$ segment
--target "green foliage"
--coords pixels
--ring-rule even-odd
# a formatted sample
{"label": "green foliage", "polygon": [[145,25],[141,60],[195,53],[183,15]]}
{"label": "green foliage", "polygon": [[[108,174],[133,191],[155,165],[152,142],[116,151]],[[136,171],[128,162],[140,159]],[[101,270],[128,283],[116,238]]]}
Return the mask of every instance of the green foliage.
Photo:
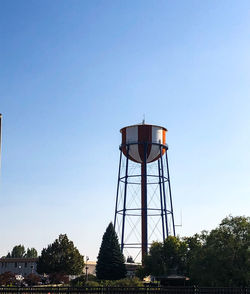
{"label": "green foliage", "polygon": [[24,258],[26,253],[25,248],[24,246],[20,244],[21,245],[18,245],[14,246],[11,252],[12,253],[8,253],[7,258]]}
{"label": "green foliage", "polygon": [[86,287],[99,287],[100,285],[101,284],[96,281],[87,281],[85,284]]}
{"label": "green foliage", "polygon": [[76,286],[82,286],[89,285],[89,282],[95,282],[99,285],[97,281],[97,280],[96,276],[92,275],[93,274],[88,274],[88,280],[86,283],[86,274],[85,276],[84,274],[70,281],[70,285],[75,287]]}
{"label": "green foliage", "polygon": [[38,260],[37,267],[37,272],[41,274],[46,273],[46,274],[61,273],[71,275],[77,275],[82,273],[84,265],[84,261],[83,256],[79,253],[78,249],[74,246],[73,242],[69,240],[66,234],[61,234],[58,239],[55,240],[53,244],[48,245],[48,247],[43,249],[41,255]]}
{"label": "green foliage", "polygon": [[70,285],[75,287],[77,286],[100,287],[102,286],[107,287],[141,287],[143,286],[143,282],[139,279],[137,278],[126,278],[118,280],[97,280],[97,278],[95,276],[91,275],[88,276],[88,280],[86,283],[86,277],[85,275],[81,275],[70,282]]}
{"label": "green foliage", "polygon": [[73,287],[77,287],[84,286],[86,281],[85,275],[80,275],[82,276],[77,277],[74,279],[70,281],[70,285]]}
{"label": "green foliage", "polygon": [[113,285],[111,286],[122,287],[141,287],[143,286],[143,282],[138,278],[136,277],[134,278],[125,278],[120,280],[114,281]]}
{"label": "green foliage", "polygon": [[126,278],[118,280],[100,280],[98,285],[100,286],[109,287],[142,287],[143,285],[143,283],[139,278],[135,277],[133,278]]}
{"label": "green foliage", "polygon": [[183,241],[185,241],[187,245],[188,250],[187,253],[187,276],[191,277],[192,281],[196,284],[198,284],[199,280],[199,279],[195,278],[200,275],[199,270],[200,272],[199,266],[197,266],[198,262],[200,262],[203,255],[203,247],[206,241],[206,240],[208,233],[204,231],[199,235],[200,234],[195,234],[195,235],[191,237],[187,237],[183,238]]}
{"label": "green foliage", "polygon": [[28,258],[37,258],[38,256],[37,250],[34,248],[27,248],[26,254],[25,257]]}
{"label": "green foliage", "polygon": [[141,274],[145,276],[151,274],[155,276],[175,274],[185,274],[187,270],[186,264],[187,256],[187,245],[185,241],[181,241],[178,237],[169,236],[169,237],[165,239],[164,243],[154,242],[150,248],[149,255],[144,258],[144,271],[140,270]]}
{"label": "green foliage", "polygon": [[97,260],[96,271],[97,278],[103,280],[118,280],[124,278],[126,275],[126,270],[124,257],[121,252],[119,244],[117,235],[115,231],[112,223],[110,223],[105,232],[103,236],[102,243],[99,252]]}
{"label": "green foliage", "polygon": [[144,279],[147,275],[145,267],[141,266],[138,266],[135,272],[135,276],[141,280],[143,280],[143,277]]}
{"label": "green foliage", "polygon": [[157,242],[153,243],[149,251],[149,255],[144,258],[144,266],[138,269],[136,274],[140,278],[150,274],[157,276],[162,275],[168,275],[174,273],[182,275],[188,275],[193,283],[202,286],[250,286],[250,217],[234,217],[230,216],[222,220],[220,225],[209,233],[204,231],[200,234],[196,234],[191,237],[186,237],[181,240],[177,237],[168,237],[163,243]]}
{"label": "green foliage", "polygon": [[10,254],[9,252],[6,257],[9,258],[36,258],[38,256],[37,251],[35,248],[28,248],[27,251],[27,253],[24,246],[20,244],[21,245],[18,245],[14,246]]}
{"label": "green foliage", "polygon": [[197,246],[193,249],[192,258],[189,262],[190,266],[190,276],[193,280],[195,282],[203,286],[250,286],[250,250],[249,252],[250,244],[250,218],[242,217],[234,217],[230,216],[222,220],[222,221],[218,228],[213,230],[203,238],[201,244]]}

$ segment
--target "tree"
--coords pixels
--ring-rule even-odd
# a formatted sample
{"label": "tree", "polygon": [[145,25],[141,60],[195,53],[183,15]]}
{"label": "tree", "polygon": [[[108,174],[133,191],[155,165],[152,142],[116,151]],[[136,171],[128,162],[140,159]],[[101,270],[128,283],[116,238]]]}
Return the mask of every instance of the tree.
{"label": "tree", "polygon": [[134,263],[134,260],[132,256],[128,256],[127,259],[127,263]]}
{"label": "tree", "polygon": [[98,279],[109,280],[118,280],[124,278],[126,274],[125,260],[120,248],[117,235],[115,231],[112,223],[110,223],[107,228],[103,236],[101,245],[97,259],[96,274]]}
{"label": "tree", "polygon": [[21,245],[18,245],[14,246],[10,254],[10,252],[9,252],[6,257],[9,258],[37,258],[38,254],[37,255],[37,250],[34,248],[28,248],[27,251],[27,253],[24,246],[20,244]]}
{"label": "tree", "polygon": [[182,274],[180,275],[186,274],[187,270],[187,245],[185,241],[183,241],[178,237],[169,236],[169,237],[165,239],[163,243],[159,242],[154,242],[150,248],[149,255],[144,257],[144,274],[147,275],[151,274],[155,276],[175,274]]}
{"label": "tree", "polygon": [[84,260],[83,256],[79,253],[78,249],[74,246],[73,242],[69,240],[66,234],[61,234],[58,239],[55,240],[53,244],[48,245],[48,247],[43,249],[41,255],[38,260],[37,267],[37,272],[41,274],[45,273],[48,274],[61,273],[71,275],[77,275],[82,273],[84,265]]}
{"label": "tree", "polygon": [[185,237],[182,239],[186,242],[187,246],[187,276],[191,278],[193,283],[198,284],[200,283],[200,271],[202,266],[204,266],[203,263],[203,259],[204,251],[203,249],[207,239],[208,233],[207,231],[202,231],[201,234],[195,234],[194,236],[190,237]]}
{"label": "tree", "polygon": [[142,276],[151,274],[156,276],[163,275],[167,275],[175,273],[189,276],[194,284],[201,286],[209,286],[213,287],[218,286],[250,286],[250,217],[234,217],[230,216],[222,220],[220,225],[209,233],[204,231],[191,237],[187,237],[180,239],[177,237],[169,237],[162,243],[158,242],[154,242],[150,248],[149,255],[144,258],[144,266],[138,270],[137,275]]}
{"label": "tree", "polygon": [[250,250],[249,252],[250,244],[250,217],[234,217],[230,216],[224,219],[223,219],[219,227],[213,230],[203,238],[202,244],[201,248],[197,247],[193,251],[193,258],[190,262],[190,277],[200,285],[207,286],[250,286]]}
{"label": "tree", "polygon": [[37,258],[38,254],[36,249],[34,248],[27,248],[27,251],[25,257],[28,258]]}
{"label": "tree", "polygon": [[25,256],[25,252],[26,254],[25,248],[24,246],[20,244],[21,245],[18,245],[14,246],[11,252],[12,253],[8,253],[7,255],[7,258],[24,258]]}

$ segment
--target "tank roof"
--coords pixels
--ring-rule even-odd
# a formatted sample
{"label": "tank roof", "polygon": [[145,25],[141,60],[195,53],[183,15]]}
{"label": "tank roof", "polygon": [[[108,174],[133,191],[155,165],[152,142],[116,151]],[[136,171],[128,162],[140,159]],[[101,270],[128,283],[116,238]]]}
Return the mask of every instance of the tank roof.
{"label": "tank roof", "polygon": [[137,124],[124,127],[120,129],[120,131],[121,133],[123,129],[130,128],[132,127],[145,125],[146,126],[158,127],[164,129],[166,131],[168,131],[166,128],[158,125],[145,124],[141,123],[142,124]]}

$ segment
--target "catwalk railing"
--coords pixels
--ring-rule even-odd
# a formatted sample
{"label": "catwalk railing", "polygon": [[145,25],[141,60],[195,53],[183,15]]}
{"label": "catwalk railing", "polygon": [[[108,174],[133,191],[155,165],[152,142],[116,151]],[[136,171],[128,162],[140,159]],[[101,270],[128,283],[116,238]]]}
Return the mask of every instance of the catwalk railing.
{"label": "catwalk railing", "polygon": [[48,294],[78,294],[82,293],[103,294],[166,294],[250,294],[250,287],[244,287],[240,288],[232,287],[233,288],[226,287],[222,287],[218,288],[214,287],[197,287],[193,286],[191,287],[0,287],[0,293],[3,294],[11,293],[22,294],[34,293],[39,294],[45,293]]}

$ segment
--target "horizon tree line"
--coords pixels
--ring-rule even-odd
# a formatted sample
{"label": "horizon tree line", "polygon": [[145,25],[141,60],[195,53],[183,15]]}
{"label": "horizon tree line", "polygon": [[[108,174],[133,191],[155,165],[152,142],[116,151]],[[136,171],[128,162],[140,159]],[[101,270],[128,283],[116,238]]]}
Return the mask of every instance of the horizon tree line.
{"label": "horizon tree line", "polygon": [[[223,219],[219,226],[210,232],[203,231],[190,237],[168,237],[162,242],[154,242],[151,247],[148,255],[144,257],[142,265],[137,269],[136,274],[138,278],[142,279],[149,275],[156,276],[168,276],[172,274],[188,276],[193,284],[201,286],[250,286],[250,217],[241,216],[235,217],[230,216]],[[18,258],[38,257],[37,270],[38,274],[61,275],[74,275],[83,276],[82,281],[86,282],[83,272],[84,266],[84,257],[69,239],[66,234],[61,234],[54,242],[43,249],[39,258],[35,248],[26,248],[22,245],[17,245],[7,254],[7,258]],[[97,281],[109,280],[108,281],[125,279],[126,275],[125,259],[121,251],[116,232],[112,223],[110,223],[107,228],[103,236],[102,241],[97,259],[96,270],[96,277]],[[129,255],[128,260],[133,263],[133,258]]]}

